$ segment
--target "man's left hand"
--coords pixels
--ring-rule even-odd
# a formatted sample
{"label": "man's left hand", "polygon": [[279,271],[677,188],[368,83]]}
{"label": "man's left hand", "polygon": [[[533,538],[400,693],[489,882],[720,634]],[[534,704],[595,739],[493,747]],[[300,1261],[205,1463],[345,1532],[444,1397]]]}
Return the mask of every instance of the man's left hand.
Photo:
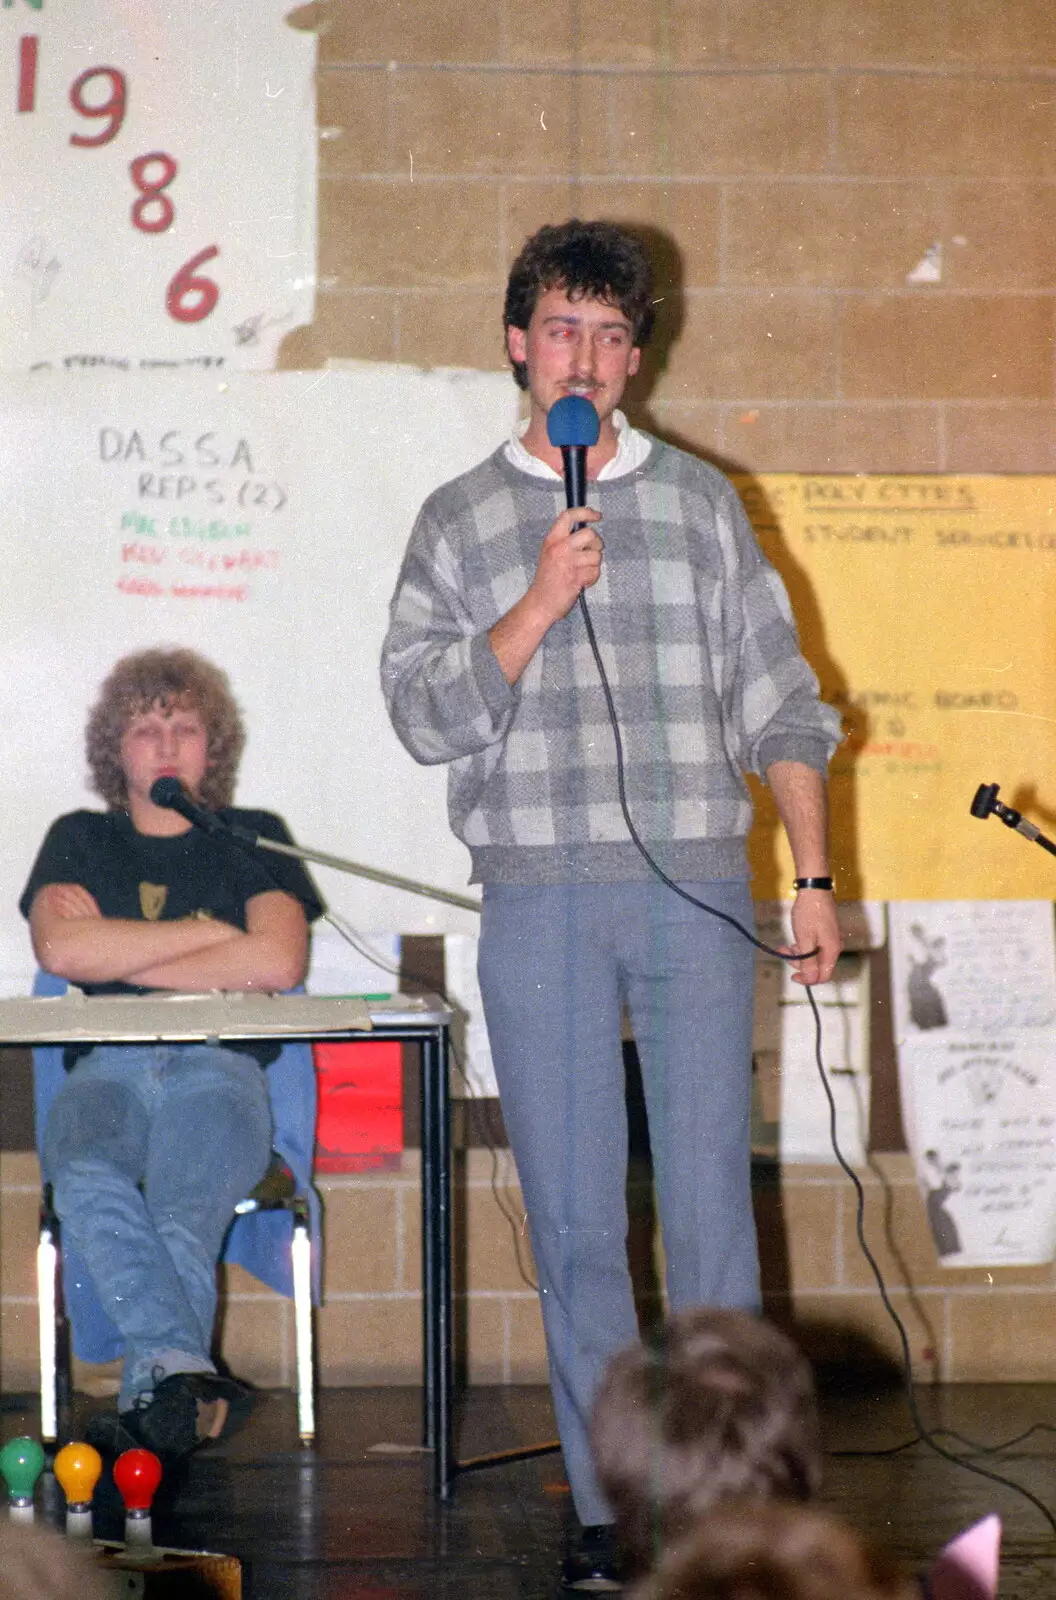
{"label": "man's left hand", "polygon": [[807,986],[828,981],[832,976],[842,945],[837,919],[835,898],[829,890],[804,889],[798,892],[792,910],[792,924],[795,941],[794,946],[782,946],[784,953],[794,956],[792,981]]}

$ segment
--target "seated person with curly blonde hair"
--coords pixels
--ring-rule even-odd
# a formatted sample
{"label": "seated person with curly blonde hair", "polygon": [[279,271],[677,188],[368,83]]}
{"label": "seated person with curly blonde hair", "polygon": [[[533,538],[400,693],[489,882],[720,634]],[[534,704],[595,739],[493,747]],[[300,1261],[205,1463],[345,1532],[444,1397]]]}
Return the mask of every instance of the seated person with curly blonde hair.
{"label": "seated person with curly blonde hair", "polygon": [[[307,968],[309,923],[323,908],[301,863],[204,832],[149,798],[158,777],[175,778],[196,803],[263,836],[289,841],[283,822],[272,813],[229,808],[245,733],[225,673],[188,649],[153,649],[125,657],[110,672],[88,721],[86,743],[93,785],[109,809],[76,811],[59,818],[47,834],[20,902],[40,965],[90,994],[144,994],[152,991],[283,990],[299,984]],[[94,1442],[116,1451],[141,1443],[172,1460],[219,1434],[247,1390],[218,1374],[210,1353],[215,1313],[217,1259],[235,1206],[262,1177],[269,1163],[272,1129],[264,1067],[279,1053],[276,1045],[117,1044],[66,1048],[67,1079],[52,1103],[43,1136],[42,1166],[67,1237],[82,1255],[100,1300],[124,1340],[125,1354],[117,1417],[95,1419]]]}

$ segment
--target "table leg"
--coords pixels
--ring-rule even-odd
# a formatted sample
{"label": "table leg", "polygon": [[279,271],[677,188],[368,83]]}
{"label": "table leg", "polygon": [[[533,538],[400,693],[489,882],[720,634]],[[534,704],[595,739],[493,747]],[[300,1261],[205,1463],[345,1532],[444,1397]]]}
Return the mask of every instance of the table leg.
{"label": "table leg", "polygon": [[440,1499],[450,1498],[454,1479],[452,1436],[452,1300],[450,1107],[448,1069],[448,1029],[444,1025],[422,1043],[422,1146],[423,1300],[425,1443],[434,1453],[434,1488]]}

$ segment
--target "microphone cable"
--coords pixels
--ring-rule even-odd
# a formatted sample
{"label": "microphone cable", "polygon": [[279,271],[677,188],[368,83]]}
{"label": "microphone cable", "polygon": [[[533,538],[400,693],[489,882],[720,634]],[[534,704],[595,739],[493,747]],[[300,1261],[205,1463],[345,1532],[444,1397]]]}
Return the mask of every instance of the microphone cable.
{"label": "microphone cable", "polygon": [[640,837],[630,813],[626,792],[624,748],[616,709],[587,603],[585,590],[580,589],[578,601],[592,653],[599,675],[615,743],[617,787],[620,806],[624,821],[634,845],[653,873],[671,890],[687,902],[732,926],[757,949],[787,963],[811,957],[819,953],[819,948],[800,954],[791,954],[776,949],[762,941],[734,916],[704,902],[691,894],[664,872]]}
{"label": "microphone cable", "polygon": [[[830,1142],[838,1163],[856,1191],[856,1232],[860,1249],[874,1277],[883,1307],[896,1329],[901,1349],[904,1389],[910,1418],[917,1436],[892,1450],[837,1453],[864,1457],[895,1454],[922,1441],[944,1460],[1017,1492],[1036,1508],[1056,1535],[1056,1516],[1037,1496],[1020,1484],[947,1449],[937,1441],[937,1432],[946,1432],[955,1439],[960,1436],[949,1430],[930,1430],[920,1415],[912,1369],[912,1358],[907,1331],[890,1298],[881,1270],[865,1238],[864,1227],[865,1192],[858,1175],[844,1157],[838,1142],[836,1104],[821,1054],[821,1018],[816,1002],[808,986],[808,998],[815,1018],[815,1060],[828,1104]],[[974,1446],[984,1453],[995,1453],[1025,1439],[1036,1429],[1032,1428],[999,1446],[990,1447]]]}
{"label": "microphone cable", "polygon": [[[857,1191],[856,1230],[860,1249],[873,1274],[884,1309],[896,1328],[901,1348],[904,1387],[910,1418],[917,1436],[891,1451],[859,1451],[860,1456],[889,1455],[923,1442],[946,1461],[1019,1493],[1040,1512],[1055,1535],[1056,1516],[1036,1495],[1018,1483],[946,1449],[924,1423],[918,1407],[912,1369],[912,1358],[907,1331],[892,1303],[881,1270],[864,1236],[865,1193],[859,1177],[843,1156],[838,1143],[836,1104],[822,1058],[822,1035],[821,1016],[810,985],[804,985],[815,1022],[815,1060],[828,1105],[830,1142],[838,1164]],[[635,847],[654,874],[672,891],[691,904],[734,927],[759,950],[787,962],[804,958],[776,950],[757,938],[739,920],[693,896],[665,873],[644,844],[630,814],[626,791],[624,750],[615,704],[588,607],[585,590],[580,590],[578,601],[591,650],[599,674],[615,744],[617,784],[621,813]],[[1007,1448],[1025,1435],[993,1449]]]}

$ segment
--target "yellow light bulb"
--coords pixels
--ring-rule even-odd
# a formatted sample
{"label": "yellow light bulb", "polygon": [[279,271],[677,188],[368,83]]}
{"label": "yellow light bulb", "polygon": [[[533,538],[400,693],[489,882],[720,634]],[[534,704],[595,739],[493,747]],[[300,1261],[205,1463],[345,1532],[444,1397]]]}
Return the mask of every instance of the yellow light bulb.
{"label": "yellow light bulb", "polygon": [[102,1471],[102,1459],[98,1451],[87,1442],[73,1441],[63,1447],[55,1456],[53,1469],[55,1476],[63,1490],[69,1505],[87,1505],[91,1502],[94,1489]]}

